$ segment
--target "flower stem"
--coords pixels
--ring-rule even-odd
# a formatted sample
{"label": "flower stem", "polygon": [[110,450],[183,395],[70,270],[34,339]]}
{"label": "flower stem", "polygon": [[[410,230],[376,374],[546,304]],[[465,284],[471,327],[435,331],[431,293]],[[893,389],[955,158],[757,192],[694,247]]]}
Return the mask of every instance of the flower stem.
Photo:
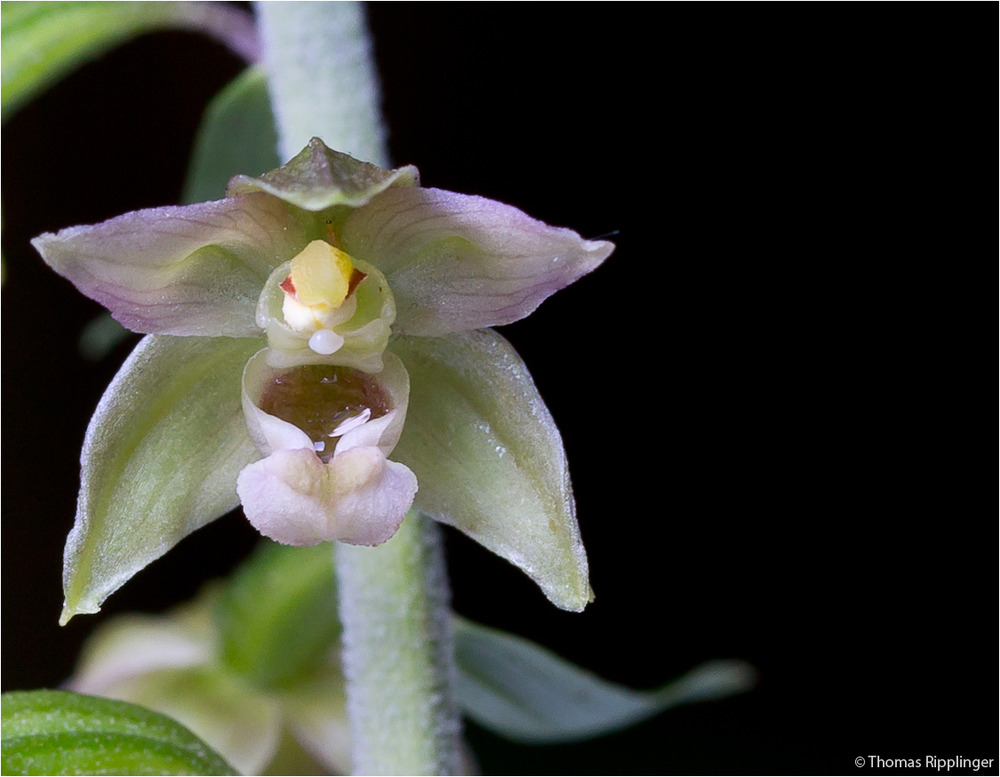
{"label": "flower stem", "polygon": [[257,2],[256,7],[273,105],[279,132],[279,153],[285,161],[304,148],[313,136],[321,137],[329,147],[383,167],[389,164],[381,113],[380,90],[372,53],[372,44],[362,6],[354,2]]}
{"label": "flower stem", "polygon": [[[344,634],[344,659],[355,774],[454,774],[459,772],[460,726],[452,689],[454,672],[448,585],[439,526],[411,511],[394,538],[377,549],[336,544],[335,557]],[[256,5],[282,158],[290,158],[316,135],[331,147],[385,167],[388,162],[371,42],[360,4],[343,2],[263,2]]]}
{"label": "flower stem", "polygon": [[382,546],[371,548],[338,544],[335,555],[344,631],[344,658],[355,774],[457,774],[459,769],[459,725],[452,693],[452,642],[448,587],[439,525],[413,511],[407,516],[396,536]]}

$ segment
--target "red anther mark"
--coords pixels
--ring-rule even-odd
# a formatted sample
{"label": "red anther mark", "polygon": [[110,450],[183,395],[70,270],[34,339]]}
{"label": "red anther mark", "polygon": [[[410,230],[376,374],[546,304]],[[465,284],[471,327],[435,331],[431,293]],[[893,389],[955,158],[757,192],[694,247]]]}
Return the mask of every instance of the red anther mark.
{"label": "red anther mark", "polygon": [[348,296],[354,293],[358,286],[364,279],[368,277],[367,274],[360,271],[355,268],[352,268],[352,274],[349,281]]}
{"label": "red anther mark", "polygon": [[295,296],[296,291],[291,275],[289,275],[278,285],[282,290],[290,295]]}

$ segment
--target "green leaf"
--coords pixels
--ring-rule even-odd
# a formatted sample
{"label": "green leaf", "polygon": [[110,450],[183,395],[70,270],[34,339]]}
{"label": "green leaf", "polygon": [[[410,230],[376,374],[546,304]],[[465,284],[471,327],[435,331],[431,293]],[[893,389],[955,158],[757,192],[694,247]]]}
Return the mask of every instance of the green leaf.
{"label": "green leaf", "polygon": [[555,743],[582,739],[624,728],[681,704],[717,699],[747,690],[754,684],[755,674],[751,666],[739,661],[716,661],[703,664],[687,674],[655,691],[641,692],[607,682],[527,640],[456,618],[456,661],[459,670],[456,693],[459,702],[471,719],[494,731],[513,740],[534,743]]}
{"label": "green leaf", "polygon": [[0,53],[0,71],[2,75],[2,117],[4,121],[21,106],[74,68],[139,34],[172,25],[183,3],[165,2],[3,2],[0,11],[2,26]]}
{"label": "green leaf", "polygon": [[322,667],[331,646],[335,644],[340,632],[337,593],[332,566],[333,547],[326,543],[310,547],[288,547],[265,541],[230,580],[220,598],[217,609],[222,659],[231,669],[263,688],[289,685]]}
{"label": "green leaf", "polygon": [[167,717],[128,703],[92,697],[61,691],[6,692],[2,697],[2,773],[9,775],[68,775],[83,774],[124,775],[231,775],[237,773],[221,757],[184,727]]}
{"label": "green leaf", "polygon": [[163,2],[104,2],[75,0],[63,2],[3,2],[0,11],[2,18],[2,50],[0,56],[2,75],[2,117],[5,122],[16,110],[74,69],[127,41],[144,33],[170,28],[194,30],[216,39],[245,59],[256,60],[258,47],[252,15],[227,3]]}
{"label": "green leaf", "polygon": [[411,468],[420,483],[414,506],[422,512],[455,527],[529,574],[553,603],[566,610],[581,611],[591,599],[586,556],[580,539],[562,439],[523,362],[506,340],[489,329],[435,337],[401,337],[389,346],[404,362],[411,376],[411,393],[403,434],[391,457]]}
{"label": "green leaf", "polygon": [[178,337],[152,335],[140,342],[107,390],[92,419],[83,446],[80,496],[76,520],[67,542],[64,563],[65,608],[60,622],[65,623],[75,614],[96,612],[107,596],[190,533],[238,505],[235,484],[238,471],[260,456],[246,431],[241,405],[240,383],[243,365],[263,343],[255,339]]}
{"label": "green leaf", "polygon": [[225,195],[226,186],[231,177],[241,173],[260,174],[278,167],[281,161],[277,152],[277,137],[267,89],[267,79],[262,70],[256,67],[247,69],[212,100],[205,112],[200,124],[181,202],[192,203],[220,199]]}

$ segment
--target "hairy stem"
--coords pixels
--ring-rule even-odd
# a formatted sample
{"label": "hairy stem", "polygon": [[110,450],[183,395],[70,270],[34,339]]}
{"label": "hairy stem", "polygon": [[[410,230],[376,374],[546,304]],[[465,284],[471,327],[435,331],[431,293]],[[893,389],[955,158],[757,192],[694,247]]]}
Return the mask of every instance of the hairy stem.
{"label": "hairy stem", "polygon": [[395,537],[377,549],[338,544],[335,556],[344,629],[344,657],[355,772],[363,774],[458,774],[459,765],[459,725],[452,692],[452,641],[448,587],[439,525],[411,511]]}
{"label": "hairy stem", "polygon": [[384,166],[389,164],[382,119],[378,78],[372,56],[372,44],[362,6],[353,2],[258,2],[256,6],[274,110],[279,131],[279,153],[285,161],[304,148],[312,136],[321,137],[330,147],[359,159]]}
{"label": "hairy stem", "polygon": [[[377,549],[336,544],[335,553],[344,635],[344,659],[355,774],[456,774],[460,769],[460,727],[453,691],[453,658],[448,587],[439,526],[411,511],[395,537]],[[264,2],[256,4],[282,158],[291,158],[315,135],[331,147],[382,166],[388,163],[371,42],[360,4],[339,2]]]}

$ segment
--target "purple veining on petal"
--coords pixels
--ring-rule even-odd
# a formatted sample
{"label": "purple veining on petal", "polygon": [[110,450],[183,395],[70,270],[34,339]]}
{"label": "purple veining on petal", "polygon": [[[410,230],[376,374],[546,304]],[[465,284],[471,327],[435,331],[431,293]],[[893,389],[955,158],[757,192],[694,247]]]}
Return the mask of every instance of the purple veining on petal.
{"label": "purple veining on petal", "polygon": [[253,318],[260,291],[272,268],[286,260],[307,240],[302,228],[283,203],[262,194],[194,205],[162,207],[130,213],[93,226],[73,227],[37,237],[32,242],[45,261],[86,295],[105,305],[122,324],[135,331],[182,335],[254,336],[261,333]]}
{"label": "purple veining on petal", "polygon": [[614,249],[613,243],[586,240],[571,230],[549,226],[512,207],[488,199],[432,189],[397,189],[386,190],[367,206],[350,214],[341,234],[347,251],[375,264],[385,273],[395,296],[399,311],[394,331],[399,334],[433,335],[511,323],[529,314],[547,297],[599,266]]}

